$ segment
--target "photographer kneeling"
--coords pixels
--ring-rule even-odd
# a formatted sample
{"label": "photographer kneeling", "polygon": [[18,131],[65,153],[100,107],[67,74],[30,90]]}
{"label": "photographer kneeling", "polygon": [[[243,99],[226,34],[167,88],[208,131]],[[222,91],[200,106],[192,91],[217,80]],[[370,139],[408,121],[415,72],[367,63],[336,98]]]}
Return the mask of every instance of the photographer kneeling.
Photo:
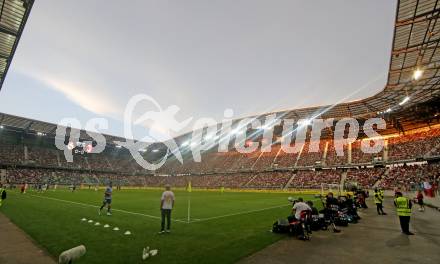
{"label": "photographer kneeling", "polygon": [[330,221],[329,225],[333,227],[333,231],[334,233],[338,233],[341,231],[340,230],[336,228],[335,222],[335,218],[337,217],[339,209],[339,203],[338,199],[334,198],[333,193],[329,192],[326,197],[325,207],[324,211],[325,217]]}
{"label": "photographer kneeling", "polygon": [[289,223],[296,223],[292,226],[294,226],[295,230],[294,230],[300,239],[304,239],[304,230],[301,224],[302,219],[301,218],[301,213],[305,211],[307,211],[311,212],[312,210],[310,206],[302,200],[304,199],[302,198],[297,198],[299,199],[293,202],[292,215],[288,217]]}

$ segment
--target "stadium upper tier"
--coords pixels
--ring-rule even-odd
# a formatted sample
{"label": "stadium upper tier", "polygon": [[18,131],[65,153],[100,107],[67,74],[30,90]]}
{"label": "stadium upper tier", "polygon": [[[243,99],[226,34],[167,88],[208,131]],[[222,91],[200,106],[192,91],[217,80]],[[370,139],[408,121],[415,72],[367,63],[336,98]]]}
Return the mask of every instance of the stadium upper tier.
{"label": "stadium upper tier", "polygon": [[[291,119],[332,118],[339,119],[347,117],[352,117],[362,121],[372,117],[380,116],[385,118],[390,124],[384,133],[389,134],[401,130],[424,126],[433,120],[438,120],[438,114],[440,113],[438,96],[440,88],[440,75],[439,71],[440,55],[439,45],[440,37],[440,25],[437,21],[440,11],[438,2],[434,0],[398,0],[387,85],[383,90],[375,95],[362,100],[331,105],[288,110],[275,113],[278,118]],[[0,113],[0,125],[29,132],[40,133],[50,136],[54,136],[57,125],[48,123]],[[22,29],[29,11],[23,8],[21,18],[18,30]],[[108,143],[122,138],[106,135]],[[88,135],[82,130],[80,140],[89,140]],[[5,7],[11,3],[16,3],[18,1],[3,1]],[[176,142],[183,142],[179,139],[187,138],[188,134],[177,138]],[[24,1],[29,7],[34,1]],[[4,13],[0,19],[0,30],[2,24]],[[271,113],[256,117],[262,119]],[[2,36],[0,31],[0,41]]]}
{"label": "stadium upper tier", "polygon": [[[323,130],[323,140],[319,143],[320,148],[319,152],[308,153],[310,142],[306,141],[300,152],[295,154],[288,154],[281,150],[279,144],[274,144],[270,152],[257,151],[249,154],[241,154],[232,149],[226,153],[217,153],[213,151],[207,151],[203,154],[202,162],[195,162],[185,154],[183,166],[171,158],[157,173],[173,174],[239,171],[243,170],[262,171],[269,169],[293,169],[317,166],[325,167],[348,166],[355,164],[370,164],[376,162],[412,161],[421,159],[436,158],[439,154],[439,129],[431,126],[440,122],[440,100],[438,96],[440,78],[438,69],[440,32],[437,21],[440,11],[437,1],[429,0],[402,0],[398,2],[389,71],[387,84],[383,90],[374,96],[357,101],[328,106],[314,107],[277,112],[277,118],[303,119],[322,118],[333,118],[337,119],[352,117],[362,122],[371,117],[383,117],[387,123],[387,128],[380,133],[388,136],[384,150],[375,155],[363,153],[360,149],[361,140],[345,146],[344,156],[337,156],[331,135],[335,132],[333,127]],[[54,148],[54,136],[58,125],[0,113],[0,164],[7,166],[34,166],[99,171],[116,171],[128,173],[145,173],[124,148],[119,149],[110,143],[116,140],[125,142],[123,138],[106,135],[106,139],[109,144],[102,154],[75,154],[73,163],[66,162],[62,152]],[[163,144],[158,143],[151,151],[147,150],[142,156],[150,160],[157,160],[167,152]],[[180,147],[190,135],[186,134],[175,138]],[[93,140],[85,131],[81,131],[80,141]],[[280,135],[280,126],[274,126],[274,142]],[[271,113],[256,117],[262,119]],[[413,132],[402,135],[407,129]]]}

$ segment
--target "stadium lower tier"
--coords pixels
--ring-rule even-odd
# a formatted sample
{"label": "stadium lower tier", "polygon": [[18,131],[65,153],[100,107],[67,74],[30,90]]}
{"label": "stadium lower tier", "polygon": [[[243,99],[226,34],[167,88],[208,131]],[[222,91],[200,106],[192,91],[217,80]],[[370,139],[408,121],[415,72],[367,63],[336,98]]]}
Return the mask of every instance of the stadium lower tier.
{"label": "stadium lower tier", "polygon": [[272,190],[295,189],[320,189],[324,185],[356,186],[366,188],[380,187],[386,189],[399,188],[405,190],[421,188],[425,183],[437,187],[440,179],[440,163],[431,163],[431,164],[392,166],[384,168],[338,169],[310,170],[278,171],[230,173],[222,173],[203,175],[169,176],[135,175],[113,174],[82,172],[71,170],[63,170],[35,168],[11,168],[1,169],[3,180],[8,184],[15,185],[28,184],[33,185],[37,184],[89,186],[104,185],[111,181],[117,186],[154,187],[159,187],[169,184],[175,187],[186,187],[190,181],[192,186],[198,188],[218,188],[222,187],[236,189],[268,189]]}

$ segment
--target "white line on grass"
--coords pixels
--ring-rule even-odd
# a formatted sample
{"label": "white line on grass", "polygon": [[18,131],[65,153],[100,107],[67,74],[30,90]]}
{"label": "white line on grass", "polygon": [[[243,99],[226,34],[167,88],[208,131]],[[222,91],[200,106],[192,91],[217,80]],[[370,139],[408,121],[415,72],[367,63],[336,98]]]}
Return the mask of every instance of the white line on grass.
{"label": "white line on grass", "polygon": [[[27,196],[37,197],[40,198],[57,201],[62,202],[69,203],[77,205],[91,207],[95,208],[99,208],[99,206],[89,204],[85,203],[76,202],[67,200],[50,197],[43,196],[37,195],[27,194]],[[137,215],[155,219],[161,219],[161,217],[157,216],[128,211],[127,210],[117,209],[112,208],[111,210],[128,214]],[[187,221],[184,221],[176,219],[172,219],[172,221],[183,223],[187,223]]]}
{"label": "white line on grass", "polygon": [[[193,219],[195,220],[190,222],[200,222],[217,219],[233,216],[241,215],[245,214],[249,214],[251,213],[264,211],[278,208],[282,208],[287,206],[291,206],[291,204],[286,204],[284,205],[274,206],[261,209],[252,210],[243,212],[228,214],[219,216],[211,217],[200,219]],[[320,200],[321,199],[312,199],[313,202]]]}
{"label": "white line on grass", "polygon": [[200,222],[217,219],[228,217],[241,215],[264,211],[273,209],[280,208],[288,206],[292,206],[289,204],[284,204],[286,205],[281,205],[275,206],[259,209],[242,212],[229,214],[217,216],[205,218],[193,221],[191,222]]}
{"label": "white line on grass", "polygon": [[[199,219],[195,218],[192,218],[195,220],[188,222],[187,220],[175,219],[170,219],[173,221],[181,223],[186,223],[186,224],[202,222],[211,220],[224,218],[234,216],[242,215],[247,214],[264,211],[289,206],[291,206],[291,204],[283,204],[285,205],[281,205],[258,209],[247,211],[236,213],[227,214],[218,216],[211,217]],[[38,195],[26,194],[29,196],[58,201],[68,203],[84,206],[90,207],[99,208],[99,206],[83,203],[77,202],[61,199],[51,197],[47,197]],[[134,212],[124,210],[120,209],[114,209],[112,208],[113,211],[117,211],[129,214],[142,216],[155,219],[161,219],[161,217]],[[312,199],[312,201],[316,201],[321,199]]]}

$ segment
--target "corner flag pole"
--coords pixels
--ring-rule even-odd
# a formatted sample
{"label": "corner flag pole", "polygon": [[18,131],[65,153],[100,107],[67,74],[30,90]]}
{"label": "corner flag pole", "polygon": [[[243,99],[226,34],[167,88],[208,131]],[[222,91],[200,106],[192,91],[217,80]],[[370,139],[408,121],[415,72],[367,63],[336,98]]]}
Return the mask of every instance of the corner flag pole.
{"label": "corner flag pole", "polygon": [[187,222],[190,223],[190,206],[191,208],[190,204],[190,200],[191,202],[190,197],[188,197],[188,217]]}
{"label": "corner flag pole", "polygon": [[190,218],[191,202],[191,193],[192,191],[191,182],[188,182],[188,186],[187,190],[189,194],[188,197],[188,210],[187,214],[188,218],[187,217],[187,222],[190,223]]}

